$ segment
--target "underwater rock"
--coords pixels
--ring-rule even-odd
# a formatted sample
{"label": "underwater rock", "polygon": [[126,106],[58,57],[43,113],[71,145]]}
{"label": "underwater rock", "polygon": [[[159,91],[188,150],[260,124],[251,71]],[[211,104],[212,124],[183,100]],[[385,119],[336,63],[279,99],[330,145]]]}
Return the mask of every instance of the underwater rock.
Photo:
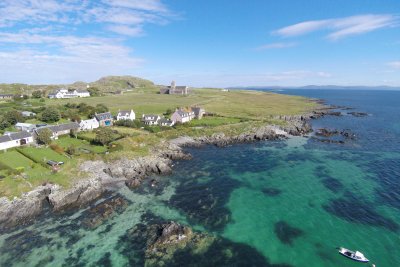
{"label": "underwater rock", "polygon": [[368,116],[368,113],[362,112],[348,112],[347,114],[351,115],[355,117],[363,117]]}
{"label": "underwater rock", "polygon": [[125,210],[129,202],[122,197],[117,195],[107,199],[84,212],[82,216],[86,219],[83,220],[83,225],[88,228],[92,229],[97,227],[103,223],[107,220],[115,215],[115,213],[120,213]]}
{"label": "underwater rock", "polygon": [[151,224],[142,223],[137,225],[129,231],[126,236],[122,237],[123,250],[122,253],[127,256],[130,265],[151,267],[156,266],[241,266],[289,267],[291,265],[283,264],[272,264],[261,254],[255,249],[247,245],[233,242],[221,237],[199,232],[192,231],[189,227],[181,225],[175,222]]}
{"label": "underwater rock", "polygon": [[326,211],[338,217],[351,222],[367,225],[380,227],[385,228],[396,233],[399,229],[399,225],[395,221],[380,214],[376,211],[373,204],[366,201],[364,201],[354,194],[348,191],[346,191],[343,197],[336,199],[332,200],[327,204],[322,206]]}
{"label": "underwater rock", "polygon": [[274,231],[277,236],[281,242],[288,245],[292,245],[293,241],[297,238],[303,235],[305,233],[300,229],[296,228],[288,224],[288,223],[284,221],[280,221],[276,223],[275,224]]}
{"label": "underwater rock", "polygon": [[315,134],[318,136],[329,137],[339,134],[339,131],[337,130],[329,130],[325,128],[321,128],[317,130]]}
{"label": "underwater rock", "polygon": [[262,191],[265,195],[273,197],[276,196],[280,195],[282,192],[281,190],[276,188],[272,188],[268,187],[269,188],[263,188]]}

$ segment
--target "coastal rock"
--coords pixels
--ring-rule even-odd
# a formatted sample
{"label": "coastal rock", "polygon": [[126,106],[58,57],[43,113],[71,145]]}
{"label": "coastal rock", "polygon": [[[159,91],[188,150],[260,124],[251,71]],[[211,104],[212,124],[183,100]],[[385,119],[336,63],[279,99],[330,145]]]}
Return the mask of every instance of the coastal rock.
{"label": "coastal rock", "polygon": [[100,179],[91,179],[87,180],[80,181],[76,184],[70,189],[64,190],[60,188],[56,188],[54,191],[53,189],[48,197],[49,202],[52,206],[54,211],[59,211],[74,207],[78,207],[96,199],[101,196],[101,195],[105,190],[101,183]]}
{"label": "coastal rock", "polygon": [[21,198],[15,198],[11,201],[4,197],[0,198],[0,231],[13,226],[25,224],[29,222],[38,215],[39,215],[42,210],[46,198],[50,193],[54,186],[49,184],[50,185],[40,186],[29,192],[21,196]]}
{"label": "coastal rock", "polygon": [[363,117],[368,116],[368,113],[362,112],[348,112],[347,114],[351,115],[355,117]]}
{"label": "coastal rock", "polygon": [[339,134],[339,131],[337,130],[329,130],[325,128],[321,128],[317,130],[315,134],[318,136],[329,137]]}
{"label": "coastal rock", "polygon": [[117,195],[118,196],[113,196],[92,207],[86,211],[81,215],[86,218],[83,221],[83,225],[88,228],[94,229],[113,216],[117,213],[119,213],[126,209],[129,202],[122,197]]}

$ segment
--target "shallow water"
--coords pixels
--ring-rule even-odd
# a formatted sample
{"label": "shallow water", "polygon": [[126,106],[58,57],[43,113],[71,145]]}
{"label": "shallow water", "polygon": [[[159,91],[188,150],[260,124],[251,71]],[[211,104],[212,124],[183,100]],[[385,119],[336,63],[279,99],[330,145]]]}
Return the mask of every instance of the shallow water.
{"label": "shallow water", "polygon": [[[213,259],[225,253],[220,247],[228,246],[240,256],[240,260],[232,256],[239,266],[251,261],[257,266],[360,266],[360,264],[340,256],[334,248],[341,246],[361,251],[377,266],[400,266],[400,237],[400,140],[398,129],[399,108],[396,99],[400,99],[400,92],[308,91],[289,90],[284,93],[298,94],[326,99],[331,104],[355,107],[355,111],[368,112],[370,116],[357,118],[350,115],[339,117],[326,117],[313,122],[314,126],[353,130],[357,138],[342,145],[321,143],[311,139],[296,137],[285,141],[263,142],[219,148],[209,146],[197,149],[188,149],[194,155],[194,160],[176,162],[173,175],[166,177],[154,177],[160,182],[156,188],[149,187],[149,179],[140,190],[119,189],[118,194],[129,202],[128,207],[95,229],[85,228],[86,210],[56,216],[49,213],[45,214],[33,225],[0,236],[0,266],[115,266],[144,265],[143,255],[138,247],[139,241],[128,237],[128,233],[136,224],[153,222],[156,218],[163,221],[174,220],[191,226],[196,230],[210,233],[222,238],[220,246],[212,246],[202,255],[182,254],[166,265],[177,265],[183,261],[189,264],[195,259],[198,266],[209,266]],[[232,262],[224,257],[226,266],[232,266]]]}

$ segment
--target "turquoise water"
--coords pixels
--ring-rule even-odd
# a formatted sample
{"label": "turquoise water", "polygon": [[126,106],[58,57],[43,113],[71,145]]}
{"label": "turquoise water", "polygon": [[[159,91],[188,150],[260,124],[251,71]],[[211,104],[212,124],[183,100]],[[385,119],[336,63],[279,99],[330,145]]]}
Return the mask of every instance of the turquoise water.
{"label": "turquoise water", "polygon": [[[140,250],[142,241],[129,234],[135,226],[152,222],[173,220],[189,225],[197,230],[214,235],[222,240],[219,247],[214,245],[202,254],[181,253],[170,262],[166,262],[166,266],[213,266],[214,259],[226,253],[222,247],[230,247],[233,252],[224,264],[231,267],[235,261],[237,266],[274,266],[369,266],[346,259],[339,255],[335,248],[341,246],[361,251],[377,266],[400,266],[400,182],[400,143],[398,117],[400,111],[396,100],[400,99],[400,92],[306,91],[291,91],[285,93],[298,94],[326,99],[331,104],[353,106],[358,111],[368,112],[370,116],[357,118],[349,115],[341,117],[327,117],[313,122],[314,126],[353,130],[357,138],[341,145],[322,143],[309,138],[297,137],[285,141],[263,142],[219,148],[210,146],[187,150],[194,155],[193,160],[177,162],[172,175],[167,177],[153,177],[160,182],[156,188],[149,186],[149,178],[139,190],[119,189],[117,194],[129,202],[126,208],[94,229],[85,226],[85,221],[89,216],[86,210],[57,215],[47,212],[34,224],[0,236],[0,265],[5,266],[140,266],[146,262]],[[113,197],[114,193],[100,200]],[[220,260],[218,266],[224,265]]]}

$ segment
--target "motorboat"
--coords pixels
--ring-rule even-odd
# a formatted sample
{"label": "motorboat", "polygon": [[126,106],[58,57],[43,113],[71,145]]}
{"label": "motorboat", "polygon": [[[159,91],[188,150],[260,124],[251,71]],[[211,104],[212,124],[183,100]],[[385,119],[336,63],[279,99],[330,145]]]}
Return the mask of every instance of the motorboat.
{"label": "motorboat", "polygon": [[339,249],[339,253],[346,257],[356,261],[363,262],[365,263],[370,261],[361,253],[362,252],[356,251],[355,252],[345,248],[341,247]]}

